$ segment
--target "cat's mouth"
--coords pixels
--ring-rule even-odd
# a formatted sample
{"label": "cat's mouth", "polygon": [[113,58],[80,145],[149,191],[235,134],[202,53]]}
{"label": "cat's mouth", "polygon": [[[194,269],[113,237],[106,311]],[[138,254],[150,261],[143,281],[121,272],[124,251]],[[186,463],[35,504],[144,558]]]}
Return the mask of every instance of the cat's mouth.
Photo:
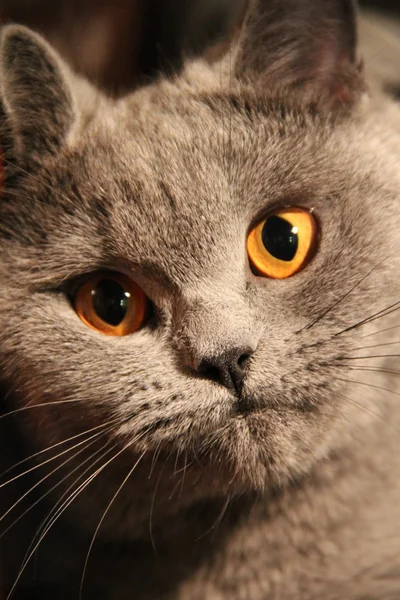
{"label": "cat's mouth", "polygon": [[250,417],[255,414],[264,414],[271,409],[276,409],[279,404],[273,394],[260,391],[262,390],[247,389],[243,387],[232,394],[232,415],[235,417]]}
{"label": "cat's mouth", "polygon": [[243,417],[247,417],[256,412],[261,412],[260,407],[256,405],[255,399],[242,394],[239,394],[235,396],[234,406],[233,407],[235,415]]}

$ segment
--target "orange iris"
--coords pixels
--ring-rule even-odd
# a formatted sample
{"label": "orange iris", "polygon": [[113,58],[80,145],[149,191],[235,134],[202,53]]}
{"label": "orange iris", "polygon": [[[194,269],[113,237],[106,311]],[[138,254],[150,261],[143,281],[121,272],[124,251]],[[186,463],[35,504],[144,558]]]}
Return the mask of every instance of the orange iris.
{"label": "orange iris", "polygon": [[318,236],[318,229],[316,220],[308,210],[299,208],[284,208],[272,214],[255,226],[250,232],[247,239],[247,250],[250,262],[257,274],[276,279],[285,279],[297,273],[306,266],[311,259],[316,248]]}
{"label": "orange iris", "polygon": [[110,336],[123,336],[131,334],[139,330],[145,320],[148,307],[148,300],[143,291],[138,285],[125,275],[114,273],[102,272],[94,274],[87,279],[79,289],[74,300],[74,307],[81,320],[88,326],[97,331]]}

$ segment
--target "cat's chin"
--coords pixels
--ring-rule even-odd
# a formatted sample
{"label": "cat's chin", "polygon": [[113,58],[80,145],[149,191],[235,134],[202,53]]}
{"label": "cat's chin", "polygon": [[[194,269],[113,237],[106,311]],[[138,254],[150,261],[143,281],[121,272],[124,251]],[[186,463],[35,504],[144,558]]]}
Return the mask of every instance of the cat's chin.
{"label": "cat's chin", "polygon": [[[225,425],[217,432],[200,442],[194,452],[189,451],[185,459],[185,464],[179,465],[183,471],[189,463],[193,483],[192,490],[197,499],[206,499],[215,496],[265,492],[277,486],[281,486],[291,479],[303,475],[312,468],[321,452],[321,445],[314,453],[298,436],[298,432],[301,427],[302,416],[291,426],[280,413],[265,408],[243,409],[242,405],[239,410],[235,410]],[[190,486],[184,487],[182,495],[190,494]]]}
{"label": "cat's chin", "polygon": [[294,480],[310,473],[318,462],[327,457],[336,446],[336,429],[332,420],[317,419],[315,414],[292,407],[284,409],[270,406],[258,407],[241,403],[236,406],[235,410],[217,439],[213,437],[213,445],[204,446],[206,452],[197,455],[197,460],[204,460],[204,471],[210,475],[202,479],[205,485],[211,485],[214,493],[229,494],[262,493],[277,487],[281,487]]}

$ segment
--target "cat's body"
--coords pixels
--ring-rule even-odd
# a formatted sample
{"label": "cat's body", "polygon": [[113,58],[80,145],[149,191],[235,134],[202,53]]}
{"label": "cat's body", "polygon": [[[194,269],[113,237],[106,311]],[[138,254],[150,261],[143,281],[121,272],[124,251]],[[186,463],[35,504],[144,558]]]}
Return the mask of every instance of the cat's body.
{"label": "cat's body", "polygon": [[[37,530],[56,504],[74,500],[36,547],[15,591],[15,598],[78,598],[83,571],[83,598],[109,599],[394,600],[400,597],[400,426],[398,356],[400,281],[400,110],[377,82],[368,92],[355,60],[350,3],[330,1],[323,8],[304,0],[293,13],[294,30],[287,19],[290,1],[260,2],[261,17],[245,19],[239,45],[219,64],[192,63],[177,80],[159,82],[114,104],[76,81],[41,42],[22,30],[9,29],[2,46],[4,125],[6,164],[5,190],[0,208],[0,279],[5,282],[0,302],[1,472],[34,453],[42,453],[3,476],[3,482],[40,463],[44,464],[0,489],[1,515],[32,487],[36,486],[2,521],[2,532],[45,493],[50,491],[0,541],[4,588],[9,592]],[[246,251],[247,232],[264,216],[289,205],[313,211],[319,230],[316,255],[302,271],[285,280],[262,278],[250,268]],[[101,268],[131,276],[152,301],[151,315],[141,331],[116,339],[94,331],[78,319],[72,304],[86,274]],[[241,383],[232,390],[237,355],[246,365]],[[86,479],[106,465],[91,481]]]}

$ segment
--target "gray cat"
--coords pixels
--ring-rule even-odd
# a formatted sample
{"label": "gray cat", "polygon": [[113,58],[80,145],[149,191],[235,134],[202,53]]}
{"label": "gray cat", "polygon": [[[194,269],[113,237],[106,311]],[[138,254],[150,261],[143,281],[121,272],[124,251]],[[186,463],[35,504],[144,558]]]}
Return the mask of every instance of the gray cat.
{"label": "gray cat", "polygon": [[181,75],[160,81],[114,102],[75,76],[43,40],[25,28],[10,26],[3,29],[0,56],[4,177],[0,209],[0,371],[1,554],[3,597],[112,599],[391,600],[400,598],[400,341],[400,108],[385,91],[378,67],[369,80],[357,56],[354,7],[349,0],[253,0],[229,49],[216,62],[188,61]]}

